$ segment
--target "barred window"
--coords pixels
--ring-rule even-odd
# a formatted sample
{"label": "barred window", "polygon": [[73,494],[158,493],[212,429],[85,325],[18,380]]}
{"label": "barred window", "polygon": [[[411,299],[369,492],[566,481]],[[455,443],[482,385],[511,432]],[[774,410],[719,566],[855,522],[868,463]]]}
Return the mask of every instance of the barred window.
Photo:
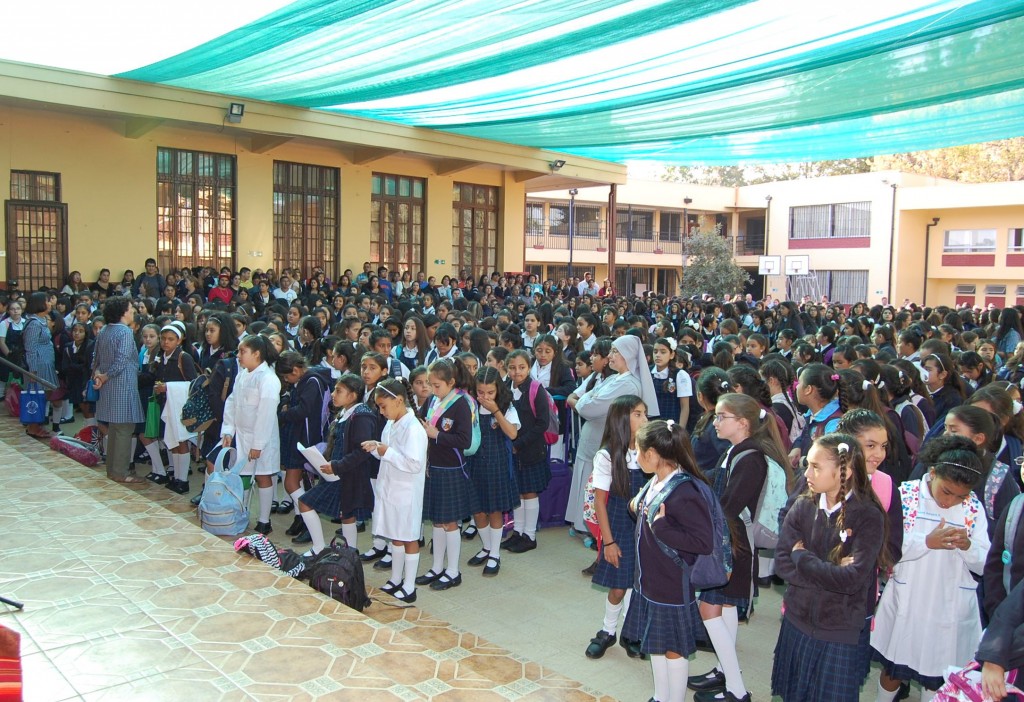
{"label": "barred window", "polygon": [[991,229],[983,230],[946,230],[944,238],[944,253],[991,253],[996,251],[996,230]]}
{"label": "barred window", "polygon": [[233,268],[236,231],[236,161],[233,155],[174,149],[160,147],[157,152],[157,260],[161,271],[165,273],[185,267],[208,266],[216,270],[224,266]]}
{"label": "barred window", "polygon": [[6,203],[6,279],[11,286],[16,282],[20,289],[30,291],[45,287],[58,289],[63,286],[68,272],[67,243],[67,205],[61,202],[61,175],[57,173],[13,170],[11,174],[10,198]]}
{"label": "barred window", "polygon": [[843,203],[790,207],[790,239],[799,239],[870,237],[871,202],[861,202]]}
{"label": "barred window", "polygon": [[389,174],[373,173],[371,191],[370,261],[376,266],[385,265],[394,270],[420,270],[424,268],[423,253],[423,236],[425,217],[425,179]]}
{"label": "barred window", "polygon": [[335,168],[279,161],[275,161],[273,169],[274,182],[273,205],[274,267],[279,271],[288,268],[298,268],[305,277],[312,276],[313,268],[321,268],[330,277],[337,277],[339,231],[339,170]]}
{"label": "barred window", "polygon": [[476,277],[497,270],[496,260],[499,210],[497,187],[460,183],[454,183],[453,188],[452,233],[452,254],[451,267],[453,276],[464,270],[470,271]]}

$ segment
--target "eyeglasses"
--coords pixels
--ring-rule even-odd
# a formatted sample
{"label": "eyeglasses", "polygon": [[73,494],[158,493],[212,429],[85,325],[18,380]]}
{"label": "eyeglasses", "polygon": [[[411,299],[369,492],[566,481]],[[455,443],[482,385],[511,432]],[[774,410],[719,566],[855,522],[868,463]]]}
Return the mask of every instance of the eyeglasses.
{"label": "eyeglasses", "polygon": [[718,423],[722,420],[727,419],[738,419],[738,417],[734,415],[715,414],[713,419],[713,423]]}

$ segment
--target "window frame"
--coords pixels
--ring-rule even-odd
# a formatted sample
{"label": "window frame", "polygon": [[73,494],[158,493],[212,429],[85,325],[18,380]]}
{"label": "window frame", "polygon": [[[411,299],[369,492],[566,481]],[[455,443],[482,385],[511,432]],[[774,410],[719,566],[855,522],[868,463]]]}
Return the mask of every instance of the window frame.
{"label": "window frame", "polygon": [[[499,187],[472,183],[454,182],[452,204],[452,248],[451,275],[458,275],[463,270],[469,270],[477,281],[481,273],[488,274],[497,270],[497,254],[499,247],[500,200],[501,192]],[[467,232],[470,242],[467,250],[466,239]],[[481,258],[478,252],[484,252]]]}
{"label": "window frame", "polygon": [[[274,268],[279,271],[288,268],[297,268],[309,277],[315,268],[321,268],[329,278],[337,279],[339,273],[340,235],[340,168],[288,161],[273,160],[273,202],[272,227]],[[283,221],[284,210],[291,205],[288,200],[299,197],[299,221]],[[286,254],[298,245],[299,261]],[[310,223],[311,205],[316,208],[317,223]],[[311,236],[310,227],[317,231],[317,236]],[[333,199],[333,212],[328,211],[332,204],[327,199]],[[310,186],[311,181],[319,183],[319,187]],[[292,182],[297,174],[300,183]],[[333,188],[324,184],[333,181]],[[286,175],[286,179],[279,179],[279,175]],[[282,206],[279,214],[279,198]]]}
{"label": "window frame", "polygon": [[[871,238],[871,201],[851,201],[847,202],[793,206],[789,207],[789,225],[788,232],[790,240],[808,240],[858,238]],[[818,210],[818,216],[798,221],[798,217],[805,212],[809,214],[814,210]],[[858,207],[861,211],[854,217]],[[847,209],[849,213],[842,216]]]}
{"label": "window frame", "polygon": [[[407,269],[415,273],[425,269],[425,231],[427,218],[426,207],[427,179],[399,174],[376,172],[371,173],[370,258],[374,271],[383,265],[390,271],[402,272]],[[390,242],[386,238],[387,224],[393,225]],[[408,183],[408,194],[402,195],[403,185]],[[404,248],[407,261],[402,261],[400,252]],[[390,183],[394,183],[394,192],[388,192]],[[420,195],[416,196],[417,184]],[[406,241],[400,241],[403,235]]]}
{"label": "window frame", "polygon": [[[997,229],[955,229],[953,230],[945,230],[943,237],[943,253],[950,254],[977,253],[995,253],[997,246]],[[979,245],[973,239],[970,243],[959,245],[950,245],[950,234],[966,234],[975,235],[989,232],[992,238],[992,242],[990,246],[985,246]]]}

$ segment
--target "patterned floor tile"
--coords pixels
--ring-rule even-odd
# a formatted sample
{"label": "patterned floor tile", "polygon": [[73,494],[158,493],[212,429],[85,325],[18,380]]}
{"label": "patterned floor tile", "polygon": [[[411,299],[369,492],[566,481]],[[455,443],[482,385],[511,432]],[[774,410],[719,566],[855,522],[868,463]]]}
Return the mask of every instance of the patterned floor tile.
{"label": "patterned floor tile", "polygon": [[24,702],[54,702],[61,700],[78,699],[76,688],[71,684],[43,652],[37,652],[30,654],[23,654],[22,663],[23,685],[23,696]]}

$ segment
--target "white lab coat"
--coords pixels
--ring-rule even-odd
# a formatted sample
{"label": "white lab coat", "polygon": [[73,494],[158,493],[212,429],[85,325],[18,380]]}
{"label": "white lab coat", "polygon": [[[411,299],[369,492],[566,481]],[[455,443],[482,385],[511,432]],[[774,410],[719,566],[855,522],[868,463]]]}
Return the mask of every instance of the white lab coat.
{"label": "white lab coat", "polygon": [[[281,383],[275,371],[264,362],[258,367],[252,371],[240,368],[234,387],[225,404],[222,436],[233,436],[239,459],[248,463],[241,473],[247,475],[271,475],[280,471],[280,438],[277,415],[277,411],[280,400]],[[254,462],[247,462],[250,449],[261,450],[261,456]]]}
{"label": "white lab coat", "polygon": [[[904,533],[902,556],[884,590],[878,606],[871,638],[871,646],[889,661],[908,666],[924,676],[941,677],[949,666],[962,667],[972,660],[982,635],[976,582],[970,573],[981,575],[990,544],[984,507],[978,502],[969,550],[930,550],[925,543],[926,537],[944,517],[947,526],[965,527],[966,509],[961,502],[947,509],[940,508],[929,492],[930,475],[921,479],[918,512],[911,531]],[[973,492],[969,500],[977,502]]]}
{"label": "white lab coat", "polygon": [[[372,522],[374,535],[388,540],[408,542],[418,540],[421,532],[428,441],[426,432],[413,411],[409,409],[405,415],[397,421],[389,420],[382,433],[381,443],[388,447],[380,460]],[[378,457],[375,450],[371,455]]]}

